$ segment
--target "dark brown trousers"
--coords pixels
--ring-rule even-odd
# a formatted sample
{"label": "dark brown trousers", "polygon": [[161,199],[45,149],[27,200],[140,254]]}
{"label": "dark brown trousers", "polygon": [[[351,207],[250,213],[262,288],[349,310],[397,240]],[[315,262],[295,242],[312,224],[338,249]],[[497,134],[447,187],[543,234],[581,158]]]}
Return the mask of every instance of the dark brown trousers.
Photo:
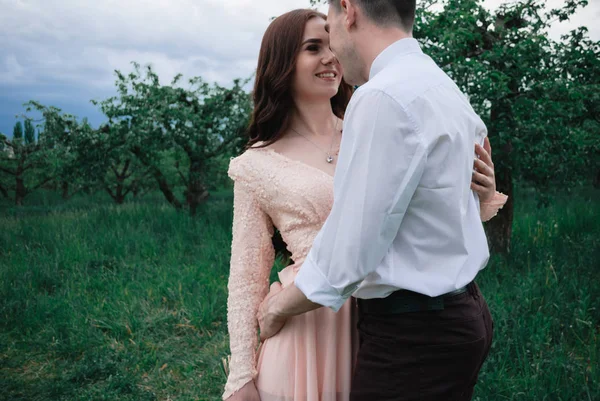
{"label": "dark brown trousers", "polygon": [[359,301],[359,348],[352,386],[350,401],[464,401],[471,400],[479,372],[491,346],[493,323],[488,307],[476,284],[468,285],[468,292],[444,299],[444,310],[438,310],[392,314],[366,314]]}

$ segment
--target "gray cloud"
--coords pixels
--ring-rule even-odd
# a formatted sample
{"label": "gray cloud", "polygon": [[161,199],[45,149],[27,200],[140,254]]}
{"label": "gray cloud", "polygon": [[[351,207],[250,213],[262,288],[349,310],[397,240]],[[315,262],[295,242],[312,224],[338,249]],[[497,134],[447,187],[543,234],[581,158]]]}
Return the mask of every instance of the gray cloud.
{"label": "gray cloud", "polygon": [[271,17],[291,9],[308,6],[308,0],[261,0],[260,2],[245,0],[0,0],[0,132],[10,133],[14,124],[14,115],[23,112],[22,103],[32,99],[59,106],[74,114],[82,116],[92,114],[92,119],[100,123],[101,118],[88,103],[90,98],[105,98],[114,92],[114,70],[131,71],[131,61],[152,65],[163,82],[168,82],[179,72],[186,77],[201,76],[206,80],[226,85],[236,78],[246,78],[252,76],[262,35]]}
{"label": "gray cloud", "polygon": [[[262,35],[272,17],[294,8],[309,7],[309,0],[49,0],[0,0],[0,132],[8,133],[15,121],[6,117],[22,112],[21,104],[32,98],[51,104],[62,104],[74,114],[84,116],[90,113],[89,99],[109,96],[114,91],[114,69],[129,71],[131,61],[153,65],[163,82],[169,82],[175,74],[182,73],[186,77],[201,76],[207,81],[227,84],[235,78],[246,78],[253,74]],[[600,2],[592,0],[590,5],[570,22],[561,24],[550,33],[554,39],[578,25],[587,25],[593,38],[600,39],[600,27],[593,22],[600,20]],[[496,8],[504,0],[486,0],[486,6]],[[562,4],[562,0],[547,0],[550,7]]]}
{"label": "gray cloud", "polygon": [[0,38],[2,59],[0,84],[32,83],[51,79],[63,82],[74,82],[95,87],[112,86],[114,69],[130,69],[129,62],[135,60],[141,63],[153,63],[160,75],[169,79],[179,71],[186,75],[202,75],[207,79],[223,83],[239,76],[250,76],[262,34],[269,21],[270,16],[293,7],[305,6],[304,1],[269,1],[253,2],[241,0],[180,0],[176,1],[110,0],[98,1],[82,0],[0,0]]}

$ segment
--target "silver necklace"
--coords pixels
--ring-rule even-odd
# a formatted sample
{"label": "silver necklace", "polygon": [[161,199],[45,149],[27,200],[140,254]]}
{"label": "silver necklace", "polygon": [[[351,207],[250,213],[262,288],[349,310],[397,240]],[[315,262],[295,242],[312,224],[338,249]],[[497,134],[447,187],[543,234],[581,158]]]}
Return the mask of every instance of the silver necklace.
{"label": "silver necklace", "polygon": [[339,120],[336,122],[334,135],[332,135],[332,140],[329,149],[329,151],[324,151],[323,149],[308,138],[297,131],[293,128],[289,128],[297,134],[301,136],[312,144],[317,148],[326,154],[327,157],[326,160],[327,163],[331,163],[334,161],[334,157],[331,155],[331,151],[335,137],[336,137],[335,133],[337,133],[337,129]]}

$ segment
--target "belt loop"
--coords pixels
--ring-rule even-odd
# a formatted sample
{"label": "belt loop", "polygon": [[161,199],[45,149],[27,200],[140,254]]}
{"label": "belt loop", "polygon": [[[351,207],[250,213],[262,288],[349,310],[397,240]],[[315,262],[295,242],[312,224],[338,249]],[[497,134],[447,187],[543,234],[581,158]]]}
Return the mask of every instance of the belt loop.
{"label": "belt loop", "polygon": [[474,281],[473,281],[468,284],[467,285],[467,289],[469,293],[473,298],[478,299],[479,297],[478,295],[476,286]]}

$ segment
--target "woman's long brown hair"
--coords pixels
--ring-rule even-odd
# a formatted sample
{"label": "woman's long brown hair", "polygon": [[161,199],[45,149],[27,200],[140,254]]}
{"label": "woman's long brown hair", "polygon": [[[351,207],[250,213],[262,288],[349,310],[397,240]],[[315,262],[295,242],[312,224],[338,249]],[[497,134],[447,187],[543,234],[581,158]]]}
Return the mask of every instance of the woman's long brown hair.
{"label": "woman's long brown hair", "polygon": [[[288,128],[291,112],[294,106],[291,89],[297,58],[301,48],[306,23],[313,18],[320,18],[327,19],[325,15],[317,11],[308,9],[297,9],[277,17],[267,29],[263,37],[260,50],[253,94],[254,108],[248,130],[249,141],[246,148],[252,147],[258,142],[265,142],[260,147],[267,146],[278,140]],[[332,110],[337,117],[342,119],[352,93],[352,87],[342,80],[338,92],[331,100]]]}

